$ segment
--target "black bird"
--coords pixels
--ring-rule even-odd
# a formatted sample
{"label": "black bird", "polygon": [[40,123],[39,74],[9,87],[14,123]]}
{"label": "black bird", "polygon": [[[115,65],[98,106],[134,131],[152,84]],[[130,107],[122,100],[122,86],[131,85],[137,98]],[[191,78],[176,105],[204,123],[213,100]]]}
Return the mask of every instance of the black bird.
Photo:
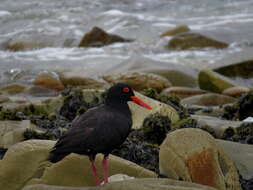
{"label": "black bird", "polygon": [[118,83],[109,88],[105,103],[97,107],[90,109],[83,114],[73,120],[71,129],[59,139],[50,153],[49,158],[51,162],[55,163],[61,160],[70,153],[75,153],[83,155],[88,155],[91,162],[91,166],[96,185],[100,184],[97,174],[94,161],[97,153],[104,153],[104,158],[102,162],[104,178],[104,182],[108,184],[108,157],[110,152],[124,142],[130,132],[132,124],[131,113],[127,103],[128,101],[132,101],[139,105],[148,109],[153,109],[148,105],[146,104],[134,95],[132,88],[128,85],[124,83]]}

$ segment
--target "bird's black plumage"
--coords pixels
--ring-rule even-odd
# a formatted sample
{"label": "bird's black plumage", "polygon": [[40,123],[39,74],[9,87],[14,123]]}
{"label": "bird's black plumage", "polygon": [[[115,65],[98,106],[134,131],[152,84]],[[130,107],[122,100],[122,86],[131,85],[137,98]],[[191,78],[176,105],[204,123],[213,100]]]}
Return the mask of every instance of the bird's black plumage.
{"label": "bird's black plumage", "polygon": [[118,83],[109,89],[105,103],[97,107],[91,109],[86,112],[73,120],[72,124],[72,128],[64,135],[59,139],[50,153],[49,160],[54,163],[59,161],[69,154],[71,153],[75,153],[87,155],[95,158],[96,153],[102,153],[107,155],[115,148],[124,142],[128,135],[130,131],[132,123],[131,114],[127,102],[132,101],[131,97],[135,96],[131,88],[126,84],[122,83]]}

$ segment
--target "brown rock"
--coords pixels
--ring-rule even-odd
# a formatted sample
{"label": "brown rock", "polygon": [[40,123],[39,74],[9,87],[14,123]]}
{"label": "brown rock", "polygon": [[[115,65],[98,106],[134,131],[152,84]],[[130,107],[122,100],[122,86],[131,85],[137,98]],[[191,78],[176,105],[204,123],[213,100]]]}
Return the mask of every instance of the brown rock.
{"label": "brown rock", "polygon": [[0,88],[0,92],[8,94],[17,94],[23,92],[27,87],[23,85],[19,84],[9,84]]}
{"label": "brown rock", "polygon": [[210,47],[220,49],[227,48],[228,46],[228,44],[221,42],[215,40],[202,35],[197,33],[184,33],[176,36],[170,40],[167,46],[167,48],[171,49],[184,50],[195,48],[199,49],[204,48]]}
{"label": "brown rock", "polygon": [[84,35],[84,36],[81,41],[79,45],[79,47],[99,47],[107,45],[118,42],[129,42],[133,41],[129,39],[125,39],[117,35],[107,33],[103,30],[101,28],[95,27],[91,29],[91,31]]}
{"label": "brown rock", "polygon": [[49,43],[40,42],[26,41],[11,41],[10,44],[9,42],[5,48],[6,50],[13,51],[23,51],[27,50],[38,49],[46,47],[49,47],[53,45]]}
{"label": "brown rock", "polygon": [[175,86],[167,88],[162,91],[162,94],[164,94],[172,96],[176,96],[181,99],[189,97],[196,95],[198,95],[207,93],[208,92],[204,90],[191,88],[187,87],[182,87]]}
{"label": "brown rock", "polygon": [[239,97],[243,94],[247,93],[251,90],[249,88],[241,86],[235,86],[237,87],[233,87],[225,89],[222,93],[223,94],[229,96],[235,97]]}
{"label": "brown rock", "polygon": [[190,30],[190,28],[186,25],[180,25],[176,26],[176,27],[169,30],[161,34],[160,37],[168,36],[172,36],[182,33],[191,31]]}
{"label": "brown rock", "polygon": [[[241,189],[239,181],[239,177],[235,166],[228,156],[227,156],[222,148],[217,144],[215,140],[211,135],[204,131],[199,129],[189,129],[179,129],[173,132],[169,133],[164,141],[160,147],[159,158],[159,164],[161,173],[168,176],[173,179],[180,179],[184,181],[188,181],[201,184],[210,186],[222,190],[239,190]],[[177,139],[181,139],[180,141]]]}
{"label": "brown rock", "polygon": [[225,104],[234,103],[236,102],[236,99],[229,96],[222,95],[213,93],[206,93],[208,94],[197,95],[190,97],[182,99],[180,103],[183,104],[190,105],[207,106],[217,106]]}
{"label": "brown rock", "polygon": [[34,81],[33,84],[36,85],[51,89],[53,89],[59,91],[63,90],[64,88],[64,87],[57,74],[54,73],[44,72],[40,74],[39,74]]}
{"label": "brown rock", "polygon": [[149,74],[136,72],[131,72],[133,73],[128,73],[120,75],[115,75],[103,76],[103,79],[109,83],[113,83],[122,82],[128,83],[134,90],[139,91],[147,88],[151,88],[155,89],[159,92],[165,88],[170,87],[171,85],[171,83],[165,78],[161,76],[153,74]]}

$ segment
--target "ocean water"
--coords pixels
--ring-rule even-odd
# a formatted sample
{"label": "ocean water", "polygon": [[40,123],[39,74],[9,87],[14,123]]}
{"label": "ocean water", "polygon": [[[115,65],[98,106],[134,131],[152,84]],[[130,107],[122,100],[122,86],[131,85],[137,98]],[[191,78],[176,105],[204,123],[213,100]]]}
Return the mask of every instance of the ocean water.
{"label": "ocean water", "polygon": [[[0,47],[13,40],[23,40],[31,42],[43,42],[51,44],[50,47],[26,51],[12,52],[0,49],[0,79],[5,80],[7,75],[14,78],[21,73],[32,75],[42,70],[67,71],[71,70],[81,72],[87,76],[97,76],[110,73],[110,68],[135,60],[136,61],[145,59],[166,64],[186,65],[197,69],[206,68],[224,64],[222,60],[227,59],[226,63],[232,63],[235,57],[239,61],[245,59],[244,52],[252,52],[253,48],[253,0],[156,0],[140,0],[136,1],[130,0],[52,0],[24,0],[20,1],[6,0],[1,0],[0,9]],[[180,24],[186,24],[193,30],[230,44],[228,48],[223,50],[210,49],[179,51],[170,51],[164,47],[170,38],[159,38],[161,33]],[[134,39],[133,43],[118,43],[99,48],[76,48],[79,42],[84,34],[95,26],[101,27],[108,32],[120,35],[124,37]],[[246,54],[251,57],[251,53]]]}

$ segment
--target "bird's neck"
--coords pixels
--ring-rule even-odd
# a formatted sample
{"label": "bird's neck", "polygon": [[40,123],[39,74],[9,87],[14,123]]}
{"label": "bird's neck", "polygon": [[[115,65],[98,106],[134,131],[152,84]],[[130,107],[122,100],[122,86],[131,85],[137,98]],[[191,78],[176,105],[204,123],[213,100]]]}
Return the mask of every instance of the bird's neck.
{"label": "bird's neck", "polygon": [[125,102],[106,102],[105,104],[110,107],[116,110],[117,111],[122,113],[127,116],[131,116],[131,114],[128,104]]}

